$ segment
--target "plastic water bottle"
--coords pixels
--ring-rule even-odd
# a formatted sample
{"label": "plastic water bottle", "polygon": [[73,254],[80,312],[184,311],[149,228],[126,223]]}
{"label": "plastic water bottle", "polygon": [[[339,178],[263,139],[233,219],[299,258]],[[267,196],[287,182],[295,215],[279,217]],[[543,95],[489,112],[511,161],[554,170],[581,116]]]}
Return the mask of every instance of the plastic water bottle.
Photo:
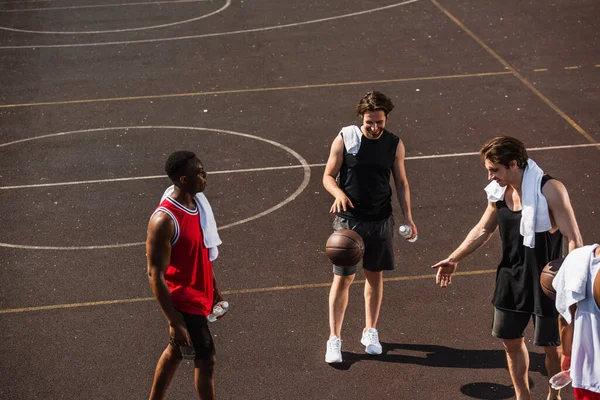
{"label": "plastic water bottle", "polygon": [[570,370],[565,370],[567,371],[562,371],[552,377],[549,381],[551,385],[552,389],[559,390],[571,383],[572,380],[570,374]]}
{"label": "plastic water bottle", "polygon": [[226,301],[221,301],[216,304],[213,308],[213,310],[211,314],[207,317],[207,320],[212,323],[213,322],[217,321],[218,317],[219,317],[223,315],[227,312],[229,307],[229,303]]}
{"label": "plastic water bottle", "polygon": [[409,239],[412,234],[412,230],[410,226],[408,225],[403,225],[399,227],[399,234],[408,241],[412,243],[416,241],[418,237],[417,236],[413,237],[415,238]]}

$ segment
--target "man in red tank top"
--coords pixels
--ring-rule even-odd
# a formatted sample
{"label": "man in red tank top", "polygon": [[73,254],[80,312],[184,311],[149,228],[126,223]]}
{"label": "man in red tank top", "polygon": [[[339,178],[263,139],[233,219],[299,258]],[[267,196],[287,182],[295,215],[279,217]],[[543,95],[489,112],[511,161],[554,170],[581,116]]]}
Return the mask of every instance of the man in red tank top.
{"label": "man in red tank top", "polygon": [[150,399],[163,399],[170,382],[179,364],[184,356],[194,360],[195,372],[195,386],[201,400],[214,399],[214,367],[216,359],[214,345],[207,323],[207,317],[216,303],[223,300],[213,275],[213,270],[208,250],[204,243],[203,233],[200,221],[200,209],[194,196],[205,189],[207,182],[207,175],[201,162],[193,152],[179,151],[170,155],[164,168],[174,184],[174,190],[171,196],[166,197],[152,215],[148,227],[146,246],[149,282],[155,296],[169,324],[170,342],[157,363]]}

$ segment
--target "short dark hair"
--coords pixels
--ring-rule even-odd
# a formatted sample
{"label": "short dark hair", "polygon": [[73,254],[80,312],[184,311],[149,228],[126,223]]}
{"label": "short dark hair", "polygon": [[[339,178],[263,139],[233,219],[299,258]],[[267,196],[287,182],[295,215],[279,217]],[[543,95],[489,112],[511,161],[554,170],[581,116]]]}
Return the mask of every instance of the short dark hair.
{"label": "short dark hair", "polygon": [[511,161],[516,160],[518,167],[524,169],[527,164],[528,158],[527,152],[524,144],[517,139],[509,136],[499,136],[501,137],[496,137],[484,145],[480,150],[480,154],[484,160],[487,159],[494,163],[498,163],[508,168]]}
{"label": "short dark hair", "polygon": [[165,170],[170,179],[174,181],[178,180],[184,173],[185,168],[190,160],[196,158],[195,152],[187,151],[176,151],[169,156],[165,164]]}
{"label": "short dark hair", "polygon": [[357,107],[357,116],[361,117],[367,112],[371,112],[379,110],[383,111],[386,117],[393,110],[394,106],[390,98],[380,92],[376,91],[370,91],[365,94],[360,101]]}

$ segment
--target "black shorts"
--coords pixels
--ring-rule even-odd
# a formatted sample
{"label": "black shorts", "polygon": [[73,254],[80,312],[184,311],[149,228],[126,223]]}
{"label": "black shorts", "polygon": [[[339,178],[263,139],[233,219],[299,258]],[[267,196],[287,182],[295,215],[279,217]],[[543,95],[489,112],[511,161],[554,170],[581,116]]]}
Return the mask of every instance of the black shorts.
{"label": "black shorts", "polygon": [[[363,239],[365,247],[362,263],[363,268],[369,271],[378,272],[394,269],[394,220],[392,216],[386,219],[377,221],[363,221],[341,217],[336,215],[333,222],[333,227],[334,231],[342,229],[350,229],[356,231]],[[356,272],[356,266],[346,267],[341,267],[333,265],[333,270],[334,274],[344,276],[354,275]]]}
{"label": "black shorts", "polygon": [[[185,324],[191,339],[195,352],[194,360],[207,360],[215,355],[215,348],[211,332],[208,327],[208,322],[206,317],[202,315],[189,314],[178,310],[176,310],[180,315]],[[179,347],[170,340],[170,345],[178,349]]]}
{"label": "black shorts", "polygon": [[532,314],[498,309],[494,307],[494,313],[492,327],[492,335],[500,339],[516,339],[524,337],[525,331],[532,316],[534,325],[534,344],[538,346],[560,346],[560,339],[558,321],[558,317],[542,317]]}

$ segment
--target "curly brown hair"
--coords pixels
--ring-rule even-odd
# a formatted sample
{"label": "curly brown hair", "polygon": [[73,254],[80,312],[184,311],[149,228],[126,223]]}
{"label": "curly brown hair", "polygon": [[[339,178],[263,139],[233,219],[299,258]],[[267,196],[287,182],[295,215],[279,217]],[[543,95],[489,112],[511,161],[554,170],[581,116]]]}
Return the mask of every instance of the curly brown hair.
{"label": "curly brown hair", "polygon": [[380,92],[376,91],[370,91],[365,94],[360,101],[357,107],[357,116],[362,117],[366,112],[370,112],[378,110],[382,110],[386,117],[394,109],[394,105],[389,97]]}

